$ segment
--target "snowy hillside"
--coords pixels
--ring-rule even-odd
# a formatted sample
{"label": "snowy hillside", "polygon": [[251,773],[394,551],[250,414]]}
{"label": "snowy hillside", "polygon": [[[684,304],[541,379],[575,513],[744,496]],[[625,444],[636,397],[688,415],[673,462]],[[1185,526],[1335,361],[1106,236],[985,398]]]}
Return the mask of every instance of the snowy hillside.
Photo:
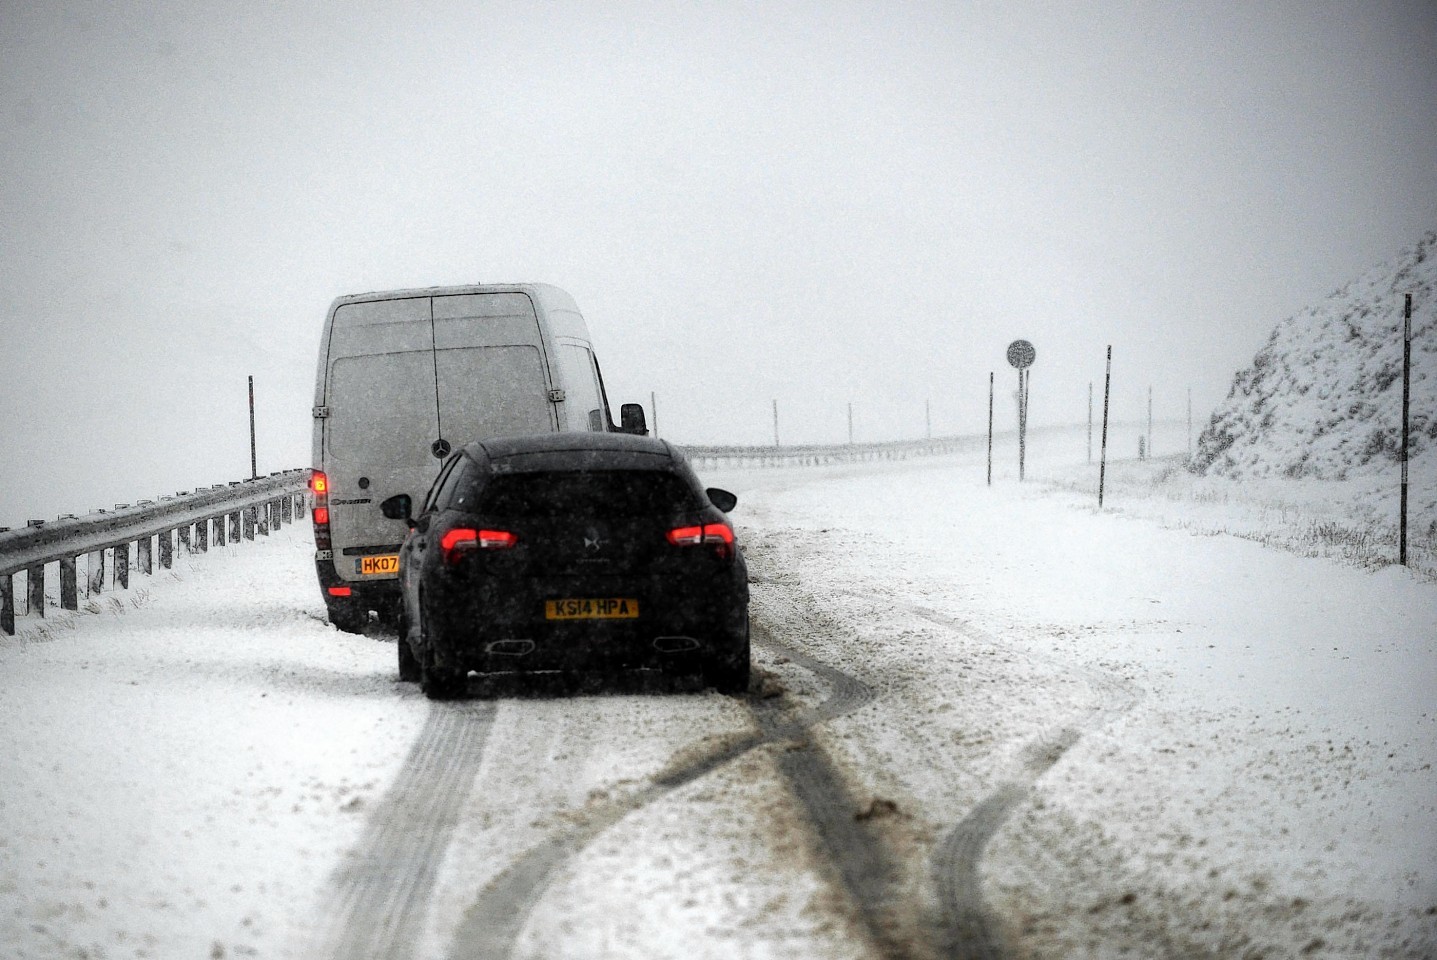
{"label": "snowy hillside", "polygon": [[1336,481],[1380,474],[1397,475],[1401,433],[1403,295],[1413,295],[1413,326],[1409,468],[1412,475],[1437,475],[1437,337],[1437,232],[1431,232],[1394,261],[1375,268],[1317,304],[1279,323],[1249,369],[1239,372],[1227,399],[1219,406],[1199,440],[1194,469],[1240,479],[1264,477],[1308,477]]}

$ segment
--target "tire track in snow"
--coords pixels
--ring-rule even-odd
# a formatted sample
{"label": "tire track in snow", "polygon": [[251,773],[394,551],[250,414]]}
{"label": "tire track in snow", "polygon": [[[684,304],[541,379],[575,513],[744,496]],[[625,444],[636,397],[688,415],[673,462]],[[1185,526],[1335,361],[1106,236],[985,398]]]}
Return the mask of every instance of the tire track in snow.
{"label": "tire track in snow", "polygon": [[872,700],[873,690],[853,677],[773,639],[762,623],[754,622],[754,642],[772,650],[819,676],[830,688],[829,695],[814,709],[804,709],[785,696],[748,702],[761,732],[732,742],[656,779],[652,784],[588,818],[584,824],[549,837],[510,864],[466,911],[447,952],[448,960],[502,960],[509,957],[531,913],[560,870],[608,828],[665,795],[733,761],[766,742],[789,740],[796,746],[778,757],[779,767],[808,814],[822,845],[834,859],[845,885],[858,903],[863,919],[889,957],[903,955],[887,948],[886,938],[880,936],[877,910],[896,871],[883,848],[864,831],[853,816],[857,809],[828,757],[806,740],[806,731],[814,724],[850,713]]}
{"label": "tire track in snow", "polygon": [[478,900],[467,909],[454,934],[447,955],[452,960],[500,960],[509,956],[532,911],[562,867],[584,850],[592,841],[629,814],[748,752],[764,740],[756,734],[736,741],[663,776],[645,788],[589,815],[584,824],[553,834],[511,863],[486,889]]}
{"label": "tire track in snow", "polygon": [[937,844],[931,859],[932,879],[938,902],[938,929],[935,939],[940,956],[957,960],[997,960],[1004,955],[994,922],[984,902],[979,868],[986,845],[1018,805],[1026,799],[1034,782],[1060,759],[1063,753],[1079,740],[1080,733],[1065,728],[1053,737],[1030,744],[1025,753],[1029,754],[1024,777],[1001,785],[984,799]]}
{"label": "tire track in snow", "polygon": [[437,873],[477,772],[496,711],[494,703],[433,703],[424,726],[387,794],[368,820],[361,840],[333,877],[331,905],[324,913],[329,920],[317,954],[344,960],[402,960],[410,956],[423,927]]}
{"label": "tire track in snow", "polygon": [[795,711],[786,697],[756,701],[749,705],[768,741],[790,740],[790,747],[777,756],[777,763],[794,796],[800,801],[817,838],[859,912],[860,919],[884,957],[904,958],[911,952],[906,938],[894,926],[889,906],[892,895],[901,877],[900,867],[884,843],[857,817],[860,807],[831,758],[806,735],[812,725],[848,714],[873,700],[872,689],[851,676],[773,639],[766,629],[760,629],[760,642],[827,682],[831,695],[813,711]]}
{"label": "tire track in snow", "polygon": [[[998,786],[938,842],[931,857],[931,872],[938,910],[934,940],[940,956],[955,960],[999,960],[1004,954],[996,923],[984,900],[979,868],[986,845],[1029,794],[1036,781],[1059,761],[1065,752],[1081,739],[1081,731],[1065,727],[1052,735],[1034,740],[1021,751],[1025,759],[1021,776]],[[1131,684],[1095,669],[1078,668],[1091,689],[1099,696],[1100,704],[1090,712],[1088,725],[1096,727],[1133,707],[1140,696]],[[918,605],[908,605],[911,614],[947,629],[996,645],[996,639],[967,621]]]}

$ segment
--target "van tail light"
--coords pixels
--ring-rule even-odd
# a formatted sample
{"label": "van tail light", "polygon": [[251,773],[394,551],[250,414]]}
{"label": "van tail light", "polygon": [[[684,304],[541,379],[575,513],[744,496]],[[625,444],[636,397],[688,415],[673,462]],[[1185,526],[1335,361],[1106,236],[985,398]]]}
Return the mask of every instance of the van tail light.
{"label": "van tail light", "polygon": [[517,536],[511,532],[485,529],[455,528],[446,532],[440,540],[440,546],[443,553],[444,562],[448,565],[456,565],[466,554],[479,550],[502,550],[512,548],[517,542]]}
{"label": "van tail light", "polygon": [[726,523],[710,523],[701,525],[685,526],[672,529],[666,535],[668,542],[676,546],[684,547],[706,545],[714,547],[717,555],[726,560],[734,555],[734,534],[732,528]]}
{"label": "van tail light", "polygon": [[329,550],[332,546],[328,500],[328,479],[324,472],[312,469],[309,484],[312,496],[311,513],[313,524],[315,547],[319,550]]}
{"label": "van tail light", "polygon": [[338,597],[348,597],[352,595],[352,588],[348,586],[331,586],[327,588],[327,594]]}

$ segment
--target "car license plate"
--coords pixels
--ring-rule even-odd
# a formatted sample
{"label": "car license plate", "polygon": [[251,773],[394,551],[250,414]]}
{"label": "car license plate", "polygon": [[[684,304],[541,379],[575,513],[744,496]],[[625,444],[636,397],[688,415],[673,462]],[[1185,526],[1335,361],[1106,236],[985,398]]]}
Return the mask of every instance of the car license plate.
{"label": "car license plate", "polygon": [[399,557],[396,553],[388,555],[374,555],[360,557],[357,562],[358,573],[365,576],[372,575],[395,574],[399,571]]}
{"label": "car license plate", "polygon": [[639,614],[639,606],[636,599],[628,598],[602,598],[600,599],[571,599],[547,600],[545,606],[545,618],[551,620],[597,619],[624,619],[637,618]]}

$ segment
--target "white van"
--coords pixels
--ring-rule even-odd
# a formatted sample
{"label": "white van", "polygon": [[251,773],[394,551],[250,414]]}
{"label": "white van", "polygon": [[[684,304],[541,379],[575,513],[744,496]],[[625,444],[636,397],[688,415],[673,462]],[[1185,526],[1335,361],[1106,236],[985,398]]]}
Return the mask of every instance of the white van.
{"label": "white van", "polygon": [[314,406],[312,494],[317,573],[331,621],[343,630],[359,631],[372,609],[388,620],[398,599],[398,551],[408,529],[403,521],[385,519],[377,505],[394,494],[405,493],[419,503],[451,452],[476,439],[560,431],[647,432],[641,405],[624,404],[620,427],[613,424],[586,324],[571,296],[555,287],[538,283],[431,288],[343,296],[330,305],[321,340]]}

